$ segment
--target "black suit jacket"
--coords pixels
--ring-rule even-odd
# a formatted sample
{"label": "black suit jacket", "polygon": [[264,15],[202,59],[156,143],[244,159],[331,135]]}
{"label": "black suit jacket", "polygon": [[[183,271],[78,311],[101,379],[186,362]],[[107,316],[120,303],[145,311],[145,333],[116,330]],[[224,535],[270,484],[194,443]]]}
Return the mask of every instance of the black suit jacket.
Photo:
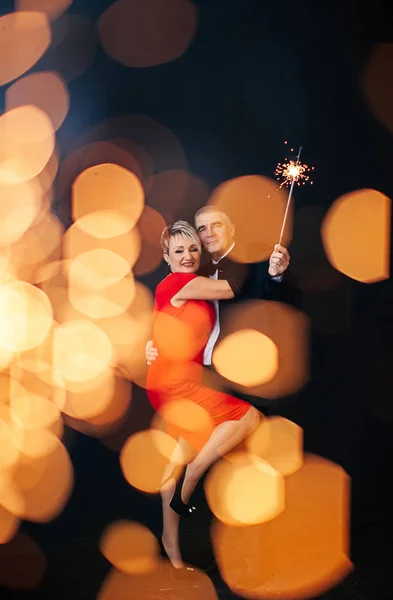
{"label": "black suit jacket", "polygon": [[218,269],[218,279],[227,280],[234,293],[235,297],[230,300],[219,300],[220,333],[225,329],[225,321],[230,312],[230,308],[241,301],[259,299],[271,300],[275,299],[276,290],[280,283],[272,279],[268,273],[269,261],[265,261],[252,264],[239,263],[231,260],[230,254],[215,265],[211,262],[201,267],[199,274],[203,276],[208,276],[214,273]]}

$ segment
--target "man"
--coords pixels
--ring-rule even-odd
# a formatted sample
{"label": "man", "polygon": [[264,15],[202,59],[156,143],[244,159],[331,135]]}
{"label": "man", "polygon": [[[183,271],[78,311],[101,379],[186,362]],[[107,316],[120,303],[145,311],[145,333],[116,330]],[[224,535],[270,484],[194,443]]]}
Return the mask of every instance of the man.
{"label": "man", "polygon": [[[227,310],[233,303],[243,299],[271,299],[274,295],[274,286],[281,282],[283,274],[289,265],[290,257],[287,249],[277,244],[268,261],[247,265],[232,261],[230,255],[235,245],[235,227],[226,214],[214,206],[205,206],[195,213],[195,227],[203,245],[212,258],[211,262],[200,270],[199,275],[208,276],[215,279],[232,279],[238,282],[239,292],[233,300],[214,301],[216,313],[216,321],[205,349],[204,356],[204,366],[211,366],[213,350],[220,336],[221,326],[224,321]],[[146,358],[148,366],[154,361],[157,355],[157,349],[153,348],[153,342],[149,341],[146,346]]]}

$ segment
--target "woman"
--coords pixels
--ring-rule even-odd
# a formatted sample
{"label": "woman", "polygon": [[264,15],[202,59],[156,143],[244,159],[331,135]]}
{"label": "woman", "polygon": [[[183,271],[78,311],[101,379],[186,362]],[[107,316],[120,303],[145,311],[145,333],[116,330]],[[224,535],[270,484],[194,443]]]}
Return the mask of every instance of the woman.
{"label": "woman", "polygon": [[[147,380],[148,396],[154,408],[159,412],[169,401],[181,398],[195,403],[203,408],[209,415],[214,427],[210,437],[186,468],[183,475],[176,484],[174,473],[187,440],[179,430],[176,435],[179,442],[173,457],[165,470],[161,492],[163,507],[163,531],[162,544],[174,568],[183,568],[179,545],[179,516],[188,516],[195,510],[189,503],[192,494],[200,478],[216,460],[236,446],[256,428],[259,422],[259,412],[248,403],[227,394],[210,389],[202,385],[203,353],[216,317],[213,304],[208,301],[233,298],[236,282],[210,279],[196,275],[200,265],[201,247],[199,238],[193,227],[185,221],[178,221],[170,227],[165,228],[161,237],[164,258],[170,269],[170,274],[156,287],[153,333],[154,346],[158,348],[158,357],[149,368]],[[182,345],[174,346],[182,330],[181,325],[186,333]]]}

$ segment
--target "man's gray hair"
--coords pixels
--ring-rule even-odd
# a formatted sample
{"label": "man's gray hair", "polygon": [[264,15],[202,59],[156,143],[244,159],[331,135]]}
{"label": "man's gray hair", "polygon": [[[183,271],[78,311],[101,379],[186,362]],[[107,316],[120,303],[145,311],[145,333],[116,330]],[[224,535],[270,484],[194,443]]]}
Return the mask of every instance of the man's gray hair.
{"label": "man's gray hair", "polygon": [[192,225],[186,221],[179,220],[174,223],[164,228],[161,235],[161,246],[165,254],[168,254],[169,250],[170,239],[178,235],[192,239],[201,251],[201,243],[198,235],[196,231]]}
{"label": "man's gray hair", "polygon": [[233,224],[229,216],[221,209],[217,206],[211,205],[205,205],[196,212],[194,216],[194,222],[196,222],[196,219],[202,214],[210,212],[218,212],[222,214],[227,220],[229,224]]}

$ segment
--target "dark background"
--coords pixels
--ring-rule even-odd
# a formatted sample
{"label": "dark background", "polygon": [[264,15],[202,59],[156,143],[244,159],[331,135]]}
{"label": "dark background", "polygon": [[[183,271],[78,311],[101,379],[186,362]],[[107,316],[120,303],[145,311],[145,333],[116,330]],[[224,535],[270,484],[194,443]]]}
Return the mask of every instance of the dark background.
{"label": "dark background", "polygon": [[[194,1],[199,8],[199,29],[187,53],[173,62],[145,69],[129,69],[113,61],[99,48],[92,68],[69,84],[71,109],[56,138],[62,159],[77,146],[79,135],[106,118],[124,114],[144,114],[173,130],[185,150],[190,171],[207,182],[210,190],[226,179],[249,174],[272,176],[275,166],[284,156],[284,139],[294,147],[304,146],[304,160],[316,166],[314,184],[297,191],[293,241],[290,247],[292,276],[281,291],[281,300],[297,304],[312,319],[311,380],[295,397],[279,401],[273,411],[293,420],[304,429],[305,450],[324,456],[341,465],[352,477],[352,556],[356,571],[328,597],[376,599],[393,597],[389,574],[392,526],[391,492],[393,401],[393,296],[391,280],[367,286],[337,273],[332,286],[301,286],[302,280],[321,280],[333,271],[324,255],[319,233],[322,216],[337,197],[356,188],[374,188],[393,198],[392,170],[393,140],[388,130],[374,117],[364,98],[360,75],[375,44],[392,40],[392,9],[389,2],[356,0],[262,2],[258,0]],[[119,518],[138,520],[160,534],[159,499],[137,493],[123,480],[117,454],[95,440],[68,429],[64,437],[75,468],[74,495],[58,519],[46,525],[23,524],[24,528],[48,554],[50,567],[41,591],[26,592],[26,598],[40,598],[46,592],[54,598],[93,598],[109,567],[95,545],[105,525]],[[135,386],[130,421],[132,431],[147,427],[152,413],[143,390]],[[111,4],[111,0],[75,0],[68,12],[87,16],[94,20]],[[210,561],[207,526],[205,534],[190,531],[184,535],[199,547],[200,565]],[[142,280],[153,290],[165,271],[161,267]],[[56,198],[54,208],[67,224],[66,195]],[[199,204],[184,207],[178,217],[189,218]],[[0,2],[2,15],[13,10],[13,2]],[[83,560],[86,566],[82,584],[77,565]],[[42,58],[32,71],[49,68]],[[4,86],[0,91],[0,104],[4,109]]]}

